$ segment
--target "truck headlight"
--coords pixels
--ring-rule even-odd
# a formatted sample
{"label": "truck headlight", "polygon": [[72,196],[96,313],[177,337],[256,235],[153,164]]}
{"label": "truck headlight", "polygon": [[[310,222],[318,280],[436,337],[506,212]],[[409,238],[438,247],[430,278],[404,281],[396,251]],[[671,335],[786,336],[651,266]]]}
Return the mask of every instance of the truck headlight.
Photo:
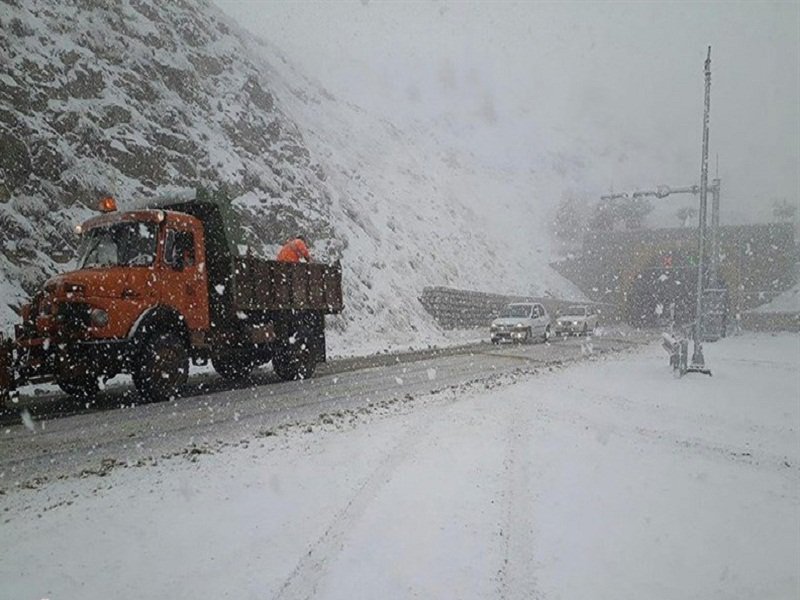
{"label": "truck headlight", "polygon": [[515,330],[516,329],[524,329],[525,327],[525,325],[521,323],[518,323],[514,325]]}
{"label": "truck headlight", "polygon": [[64,292],[69,296],[81,296],[85,295],[86,289],[84,285],[75,283],[64,283]]}
{"label": "truck headlight", "polygon": [[44,298],[41,302],[39,306],[39,315],[48,316],[52,314],[56,306],[54,302],[49,298]]}
{"label": "truck headlight", "polygon": [[109,321],[109,317],[107,311],[100,309],[96,308],[91,310],[90,315],[91,322],[93,326],[101,328],[107,326]]}

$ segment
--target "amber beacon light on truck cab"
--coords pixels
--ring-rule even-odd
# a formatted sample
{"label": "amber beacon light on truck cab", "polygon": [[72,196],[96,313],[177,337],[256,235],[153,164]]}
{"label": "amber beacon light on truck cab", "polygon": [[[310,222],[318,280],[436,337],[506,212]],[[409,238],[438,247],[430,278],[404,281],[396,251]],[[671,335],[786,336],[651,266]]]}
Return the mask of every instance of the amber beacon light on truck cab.
{"label": "amber beacon light on truck cab", "polygon": [[178,392],[187,379],[190,360],[200,365],[210,360],[218,374],[231,380],[245,377],[257,366],[271,361],[281,379],[310,378],[317,363],[325,360],[324,315],[342,311],[341,265],[284,263],[247,256],[241,258],[233,247],[219,206],[213,202],[176,200],[157,203],[142,210],[119,212],[112,197],[100,200],[100,214],[76,228],[81,237],[76,270],[51,278],[21,311],[22,323],[16,326],[14,339],[0,339],[0,401],[22,384],[55,381],[64,392],[80,398],[97,394],[100,379],[130,372],[138,392],[146,399],[165,399]]}

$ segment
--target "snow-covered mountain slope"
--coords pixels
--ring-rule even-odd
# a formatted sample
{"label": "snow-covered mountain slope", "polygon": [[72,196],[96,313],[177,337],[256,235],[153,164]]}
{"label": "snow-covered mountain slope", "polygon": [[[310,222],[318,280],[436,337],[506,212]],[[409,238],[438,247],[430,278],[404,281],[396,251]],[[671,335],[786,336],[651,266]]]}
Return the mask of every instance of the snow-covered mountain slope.
{"label": "snow-covered mountain slope", "polygon": [[200,185],[224,185],[250,226],[248,243],[268,256],[289,236],[303,231],[320,259],[343,260],[347,311],[329,324],[344,343],[361,338],[392,341],[435,332],[435,327],[416,300],[425,285],[445,285],[517,293],[574,295],[578,292],[549,268],[548,203],[538,197],[533,177],[490,165],[419,126],[398,126],[336,99],[296,71],[277,49],[242,32],[214,7],[204,3],[150,3],[143,0],[62,2],[0,0],[0,179],[0,325],[5,326],[15,319],[8,305],[16,305],[49,274],[64,269],[78,241],[72,231],[101,194],[112,192],[124,208],[150,197]]}

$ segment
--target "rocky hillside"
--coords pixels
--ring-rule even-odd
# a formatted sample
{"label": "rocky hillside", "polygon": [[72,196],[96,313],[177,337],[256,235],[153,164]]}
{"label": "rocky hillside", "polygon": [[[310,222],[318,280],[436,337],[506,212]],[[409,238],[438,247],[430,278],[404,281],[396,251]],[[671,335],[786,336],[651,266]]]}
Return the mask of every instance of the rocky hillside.
{"label": "rocky hillside", "polygon": [[[404,339],[397,333],[432,332],[432,325],[417,301],[423,285],[449,285],[523,293],[573,293],[569,286],[547,267],[549,244],[529,183],[476,163],[470,156],[452,151],[424,130],[402,129],[341,102],[301,75],[268,43],[250,38],[207,3],[81,0],[54,3],[46,0],[0,0],[0,321],[4,325],[15,319],[8,306],[18,304],[49,274],[65,268],[78,241],[72,231],[103,193],[113,193],[123,207],[192,187],[224,185],[249,226],[249,244],[270,255],[287,236],[303,231],[319,257],[344,261],[348,311],[331,325],[345,338]],[[531,197],[529,208],[519,209],[519,198]]]}

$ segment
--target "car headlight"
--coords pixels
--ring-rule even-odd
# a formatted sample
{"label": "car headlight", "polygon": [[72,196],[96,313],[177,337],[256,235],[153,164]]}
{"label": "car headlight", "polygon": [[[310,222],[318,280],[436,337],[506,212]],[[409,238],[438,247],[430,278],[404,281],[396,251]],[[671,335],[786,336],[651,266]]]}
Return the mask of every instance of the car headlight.
{"label": "car headlight", "polygon": [[96,308],[91,310],[90,315],[91,322],[93,326],[101,328],[106,326],[109,322],[109,317],[107,311],[100,309]]}
{"label": "car headlight", "polygon": [[521,323],[518,323],[514,325],[515,330],[516,329],[524,329],[525,327],[525,325]]}
{"label": "car headlight", "polygon": [[573,321],[573,323],[572,324],[576,326],[579,325],[579,321]]}

